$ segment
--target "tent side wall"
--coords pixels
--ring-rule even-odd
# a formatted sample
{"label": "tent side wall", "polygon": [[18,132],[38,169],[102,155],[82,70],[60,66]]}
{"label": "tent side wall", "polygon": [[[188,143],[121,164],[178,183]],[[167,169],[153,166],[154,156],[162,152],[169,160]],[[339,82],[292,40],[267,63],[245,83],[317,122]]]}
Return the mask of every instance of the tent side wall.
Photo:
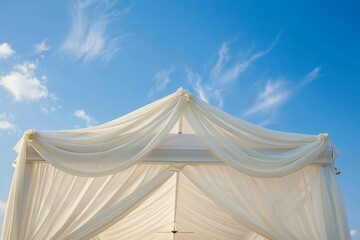
{"label": "tent side wall", "polygon": [[[349,239],[343,207],[339,195],[334,172],[331,166],[312,165],[289,175],[278,178],[258,178],[247,176],[224,164],[186,165],[181,171],[177,228],[195,232],[192,239],[203,240],[224,234],[222,239],[239,239],[239,236],[262,236],[268,239]],[[89,239],[94,233],[85,229],[98,229],[99,239],[111,239],[111,236],[119,236],[119,239],[137,239],[144,234],[150,239],[157,239],[157,232],[172,228],[173,217],[175,182],[164,179],[156,185],[154,191],[149,192],[140,200],[132,201],[133,207],[127,212],[118,212],[109,224],[105,224],[108,220],[99,217],[106,213],[115,213],[115,209],[124,204],[127,197],[147,188],[150,181],[162,176],[167,171],[172,176],[174,169],[166,164],[136,164],[130,168],[114,175],[94,178],[80,177],[65,173],[46,162],[27,163],[26,171],[27,175],[26,196],[19,226],[19,239],[71,239],[74,233],[82,235],[81,239]],[[3,228],[3,239],[16,239],[9,233]],[[89,227],[88,222],[96,222],[95,226]],[[125,231],[128,227],[133,231]],[[147,203],[148,198],[151,204]]]}

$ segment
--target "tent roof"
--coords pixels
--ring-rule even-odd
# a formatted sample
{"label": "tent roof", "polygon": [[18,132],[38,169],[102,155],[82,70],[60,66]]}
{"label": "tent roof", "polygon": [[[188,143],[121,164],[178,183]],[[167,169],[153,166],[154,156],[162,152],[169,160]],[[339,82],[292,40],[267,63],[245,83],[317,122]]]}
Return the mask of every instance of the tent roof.
{"label": "tent roof", "polygon": [[[145,148],[150,143],[155,143],[136,161],[143,162],[171,162],[184,161],[190,163],[202,162],[231,164],[234,168],[236,166],[223,155],[228,155],[217,151],[215,146],[224,141],[240,150],[242,158],[249,157],[261,161],[261,159],[273,154],[276,160],[282,161],[286,152],[302,151],[292,162],[308,154],[308,149],[300,150],[314,143],[318,145],[312,152],[311,159],[307,158],[307,163],[328,163],[330,158],[336,158],[333,145],[327,140],[327,134],[311,135],[288,133],[269,130],[238,119],[194,97],[186,90],[179,88],[175,93],[110,122],[97,126],[83,129],[40,132],[36,132],[32,129],[25,133],[24,138],[37,138],[27,150],[27,161],[48,160],[56,166],[61,168],[53,159],[62,157],[72,158],[73,162],[68,165],[74,164],[81,154],[87,155],[93,153],[95,147],[98,153],[96,157],[101,159],[101,155],[106,155],[109,151],[113,151],[117,158],[123,155],[123,149],[120,145],[126,145],[130,134],[143,133],[148,126],[148,140],[137,149]],[[46,147],[57,151],[60,156],[49,156],[49,151],[45,151]],[[21,140],[15,148],[19,152]],[[67,144],[67,140],[76,143],[75,145]],[[233,151],[225,146],[222,150]],[[190,158],[184,158],[185,154],[193,156]],[[74,169],[73,174],[82,174]],[[156,120],[157,126],[151,125]],[[236,168],[242,172],[246,169]],[[112,134],[112,132],[119,132],[119,134]],[[118,138],[125,138],[123,142]],[[109,164],[116,165],[115,161]],[[151,137],[156,136],[156,141]],[[158,118],[163,114],[162,119]],[[132,125],[130,129],[127,125]],[[210,142],[211,138],[215,139]]]}

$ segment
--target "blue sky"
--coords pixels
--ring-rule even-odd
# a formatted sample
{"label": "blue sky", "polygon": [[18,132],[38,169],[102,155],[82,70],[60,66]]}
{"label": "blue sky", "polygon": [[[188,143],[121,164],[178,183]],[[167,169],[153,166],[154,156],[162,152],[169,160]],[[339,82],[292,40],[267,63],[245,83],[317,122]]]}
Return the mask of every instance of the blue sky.
{"label": "blue sky", "polygon": [[104,123],[171,93],[181,86],[203,99],[238,117],[269,128],[278,130],[314,134],[328,132],[330,137],[342,154],[337,160],[336,166],[343,172],[338,177],[346,206],[353,239],[360,239],[360,174],[360,163],[358,157],[360,126],[360,45],[360,1],[194,1],[190,0],[176,1],[155,0],[131,1],[39,1],[1,0],[0,12],[0,226],[13,173],[11,164],[15,157],[12,148],[26,129],[35,128],[39,130],[79,128]]}

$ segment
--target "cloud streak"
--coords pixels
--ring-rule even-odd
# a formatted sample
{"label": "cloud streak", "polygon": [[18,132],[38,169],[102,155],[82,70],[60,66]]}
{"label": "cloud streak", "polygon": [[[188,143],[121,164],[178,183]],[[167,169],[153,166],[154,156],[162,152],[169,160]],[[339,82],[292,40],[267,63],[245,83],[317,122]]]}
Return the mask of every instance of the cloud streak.
{"label": "cloud streak", "polygon": [[281,106],[291,99],[295,95],[296,91],[298,91],[305,86],[309,84],[313,81],[319,76],[321,69],[322,68],[318,66],[306,75],[295,87],[290,85],[287,81],[280,79],[273,81],[268,81],[262,91],[260,91],[255,102],[253,106],[248,109],[245,113],[245,115],[250,115],[262,113],[272,113],[278,109]]}
{"label": "cloud streak", "polygon": [[253,64],[259,59],[263,57],[269,53],[274,47],[278,41],[280,35],[278,35],[274,42],[273,42],[269,48],[263,51],[256,52],[256,53],[251,55],[243,61],[238,61],[233,64],[229,66],[230,55],[229,51],[230,51],[228,42],[223,43],[218,53],[218,57],[217,62],[211,72],[210,76],[212,81],[217,83],[223,86],[231,83],[235,81]]}
{"label": "cloud streak", "polygon": [[246,58],[241,60],[231,61],[229,42],[228,41],[223,43],[218,51],[217,56],[216,62],[211,68],[208,81],[203,81],[201,76],[197,73],[193,72],[189,67],[186,67],[187,79],[190,84],[197,94],[205,101],[215,103],[219,107],[223,107],[224,99],[224,93],[234,82],[238,81],[241,77],[254,63],[268,54],[274,47],[277,43],[280,37],[280,33],[271,45],[265,50],[256,52],[252,54]]}
{"label": "cloud streak", "polygon": [[0,59],[5,59],[10,57],[14,55],[15,53],[15,51],[9,43],[1,43],[0,46]]}
{"label": "cloud streak", "polygon": [[302,79],[298,86],[301,87],[305,86],[306,85],[311,83],[314,79],[318,78],[321,70],[321,67],[319,66],[315,68]]}
{"label": "cloud streak", "polygon": [[149,97],[151,97],[156,93],[161,91],[165,89],[166,87],[170,82],[171,81],[170,76],[176,69],[175,67],[171,67],[171,68],[157,72],[154,77],[155,84],[150,90],[148,94]]}
{"label": "cloud streak", "polygon": [[50,48],[50,46],[46,44],[47,39],[45,38],[43,41],[35,45],[34,44],[35,52],[36,54],[40,54],[49,50]]}
{"label": "cloud streak", "polygon": [[24,62],[23,64],[19,64],[15,66],[13,71],[6,75],[0,77],[0,85],[10,92],[16,101],[24,101],[22,100],[36,101],[42,98],[47,98],[49,93],[47,88],[35,75],[35,71],[37,67],[37,62]]}
{"label": "cloud streak", "polygon": [[196,93],[200,98],[200,99],[204,101],[209,102],[208,96],[207,95],[207,91],[206,87],[202,85],[202,80],[201,76],[197,73],[193,72],[189,67],[185,67],[185,71],[187,76],[187,79],[191,84],[193,88]]}
{"label": "cloud streak", "polygon": [[93,126],[97,124],[97,121],[92,117],[86,114],[86,113],[83,109],[79,109],[74,112],[74,116],[85,121],[87,127],[89,127]]}
{"label": "cloud streak", "polygon": [[71,29],[66,39],[63,43],[60,48],[61,51],[72,56],[77,60],[82,60],[86,62],[93,60],[97,58],[101,58],[106,61],[109,61],[119,50],[119,43],[120,37],[112,37],[108,34],[107,30],[117,13],[112,10],[116,1],[79,0],[74,3],[72,14],[72,22]]}
{"label": "cloud streak", "polygon": [[264,89],[260,92],[254,105],[249,109],[245,112],[245,115],[249,115],[262,112],[268,112],[277,108],[283,104],[288,100],[291,95],[291,91],[292,90],[287,87],[288,83],[282,80],[276,80],[274,81],[268,81],[266,84]]}

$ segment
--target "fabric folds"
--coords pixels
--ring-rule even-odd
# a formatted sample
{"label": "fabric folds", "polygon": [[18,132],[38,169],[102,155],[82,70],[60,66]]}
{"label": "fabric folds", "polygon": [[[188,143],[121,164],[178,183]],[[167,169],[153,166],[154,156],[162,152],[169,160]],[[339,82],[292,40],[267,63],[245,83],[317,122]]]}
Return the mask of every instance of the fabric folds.
{"label": "fabric folds", "polygon": [[[18,155],[14,164],[15,170],[6,210],[2,233],[2,240],[58,239],[65,240],[79,239],[108,240],[115,239],[138,240],[173,240],[177,230],[176,240],[236,239],[251,240],[313,239],[318,240],[351,240],[340,192],[336,181],[333,163],[334,154],[328,156],[319,164],[314,164],[331,144],[327,134],[311,135],[281,132],[266,129],[238,119],[193,96],[181,87],[178,91],[113,121],[94,127],[72,130],[50,131],[27,131],[15,147]],[[187,124],[187,133],[203,143],[189,148],[176,148],[177,157],[175,162],[173,149],[157,149],[166,140],[177,123],[181,134],[182,122]],[[172,161],[146,162],[142,160],[158,150],[165,150],[161,156]],[[217,161],[207,162],[203,159],[211,157]],[[34,154],[38,157],[35,162],[29,155]]]}
{"label": "fabric folds", "polygon": [[[215,155],[225,163],[250,176],[259,177],[278,177],[286,175],[296,171],[312,163],[325,149],[328,143],[326,139],[319,139],[318,136],[295,134],[289,134],[268,130],[242,121],[217,110],[201,101],[196,99],[191,106],[187,110],[188,121],[194,129],[197,134],[206,144]],[[276,150],[280,150],[273,153],[263,153],[264,150]]]}
{"label": "fabric folds", "polygon": [[167,166],[155,166],[137,165],[130,168],[117,174],[104,177],[90,178],[80,177],[69,175],[57,169],[46,163],[33,163],[32,176],[30,183],[31,189],[26,201],[24,216],[21,222],[19,239],[88,239],[99,234],[112,225],[126,216],[149,197],[156,190],[175,173]]}
{"label": "fabric folds", "polygon": [[37,132],[29,145],[45,160],[65,172],[79,176],[102,176],[115,173],[125,169],[138,161],[153,150],[168,134],[180,117],[184,117],[189,122],[195,133],[220,160],[247,175],[258,177],[277,177],[286,175],[296,171],[314,162],[329,144],[327,137],[321,138],[317,135],[309,135],[279,132],[262,128],[233,117],[196,98],[183,93],[184,89],[174,93],[147,106],[109,123],[87,129],[47,132],[43,131]]}
{"label": "fabric folds", "polygon": [[[334,216],[338,211],[343,212],[343,207],[339,203],[337,197],[331,194],[337,192],[337,186],[329,186],[321,184],[326,177],[329,177],[329,171],[334,175],[331,167],[324,167],[312,165],[294,173],[284,177],[267,179],[250,177],[243,174],[228,166],[198,166],[184,169],[183,174],[215,203],[230,215],[236,222],[250,230],[268,239],[326,239],[330,240],[343,239],[349,239],[347,227],[344,228],[343,216],[339,217]],[[343,219],[337,222],[336,219]]]}

